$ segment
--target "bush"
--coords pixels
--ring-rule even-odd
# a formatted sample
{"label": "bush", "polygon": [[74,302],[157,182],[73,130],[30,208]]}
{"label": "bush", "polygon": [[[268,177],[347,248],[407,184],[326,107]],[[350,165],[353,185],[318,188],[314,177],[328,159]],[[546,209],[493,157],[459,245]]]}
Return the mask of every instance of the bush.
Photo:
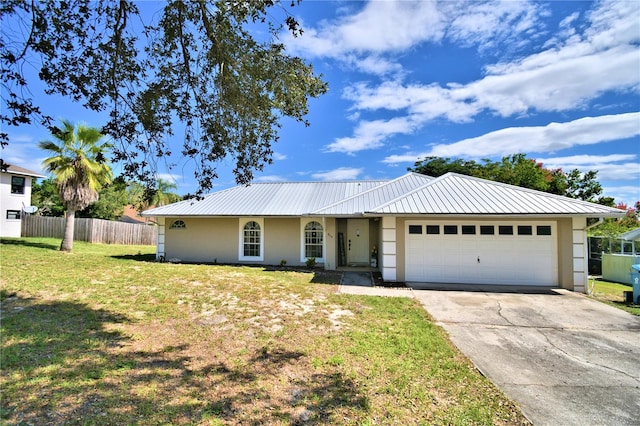
{"label": "bush", "polygon": [[316,266],[316,258],[314,257],[308,257],[306,261],[306,267],[309,269],[314,269]]}

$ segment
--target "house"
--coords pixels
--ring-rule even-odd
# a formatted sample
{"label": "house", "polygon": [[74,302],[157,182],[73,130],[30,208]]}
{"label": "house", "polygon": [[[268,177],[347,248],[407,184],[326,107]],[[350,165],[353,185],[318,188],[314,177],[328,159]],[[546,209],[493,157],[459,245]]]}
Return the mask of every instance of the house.
{"label": "house", "polygon": [[188,200],[148,210],[142,215],[156,217],[159,225],[157,257],[192,262],[274,264],[301,265],[311,256],[326,269],[333,270],[345,266],[373,266],[380,270],[385,281],[404,282],[417,286],[421,283],[452,283],[557,286],[577,291],[585,291],[587,282],[587,218],[614,217],[624,216],[624,211],[600,205],[453,173],[436,178],[409,172],[397,179],[338,182],[295,182],[261,183],[235,187],[210,194],[199,200]]}
{"label": "house", "polygon": [[33,178],[44,178],[45,176],[18,166],[8,164],[0,159],[0,204],[1,208],[0,227],[0,236],[5,237],[21,237],[21,218],[23,214],[30,212],[31,202],[31,186]]}

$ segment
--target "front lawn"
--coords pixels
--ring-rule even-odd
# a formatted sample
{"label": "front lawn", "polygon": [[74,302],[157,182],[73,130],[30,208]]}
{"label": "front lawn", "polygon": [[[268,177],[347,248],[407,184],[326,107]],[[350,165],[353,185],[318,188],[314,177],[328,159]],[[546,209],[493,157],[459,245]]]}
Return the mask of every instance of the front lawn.
{"label": "front lawn", "polygon": [[527,424],[519,410],[458,351],[415,300],[401,298],[378,298],[335,294],[339,274],[249,267],[155,263],[152,247],[93,245],[75,241],[73,254],[58,252],[59,239],[3,239],[0,248],[0,293],[2,297],[1,422],[7,424],[191,424],[222,425],[295,424],[410,425]]}
{"label": "front lawn", "polygon": [[590,295],[596,299],[604,302],[636,315],[640,316],[640,305],[636,305],[625,303],[623,292],[628,291],[632,291],[632,286],[623,284],[599,280],[592,281],[590,278],[589,283],[591,287],[593,284],[593,293]]}

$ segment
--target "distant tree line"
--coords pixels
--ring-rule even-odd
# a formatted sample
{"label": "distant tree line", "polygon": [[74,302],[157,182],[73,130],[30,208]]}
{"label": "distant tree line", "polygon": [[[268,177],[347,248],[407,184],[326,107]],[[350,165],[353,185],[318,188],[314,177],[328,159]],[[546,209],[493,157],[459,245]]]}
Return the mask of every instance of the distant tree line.
{"label": "distant tree line", "polygon": [[[98,192],[98,200],[76,213],[76,217],[105,219],[106,220],[117,220],[121,218],[126,206],[132,206],[141,211],[151,207],[164,205],[182,200],[182,197],[174,192],[178,188],[175,184],[163,179],[158,179],[156,187],[150,189],[138,182],[127,182],[122,176],[116,178],[110,183],[102,187]],[[57,187],[53,178],[49,178],[38,183],[34,183],[32,187],[32,198],[31,203],[39,208],[38,214],[44,216],[63,217],[65,212],[65,208],[59,194]],[[149,197],[147,202],[144,197]]]}
{"label": "distant tree line", "polygon": [[566,172],[561,169],[548,169],[534,159],[527,158],[525,154],[515,154],[503,157],[500,161],[492,161],[486,158],[480,161],[431,156],[415,163],[414,167],[408,170],[435,177],[451,172],[490,180],[532,189],[609,206],[615,206],[615,201],[613,197],[602,196],[603,189],[600,183],[596,180],[598,172],[593,170],[583,173],[576,169]]}
{"label": "distant tree line", "polygon": [[413,168],[407,170],[435,177],[451,172],[490,180],[532,189],[622,209],[627,211],[627,215],[620,219],[606,219],[604,223],[592,229],[589,234],[596,235],[615,236],[640,226],[638,220],[640,216],[640,201],[636,201],[635,206],[629,206],[623,203],[616,204],[614,198],[603,195],[603,187],[597,180],[597,171],[593,170],[582,173],[578,168],[565,173],[562,169],[550,169],[534,159],[527,158],[525,154],[514,154],[504,157],[499,161],[484,159],[479,162],[472,160],[457,159],[431,156],[415,163]]}

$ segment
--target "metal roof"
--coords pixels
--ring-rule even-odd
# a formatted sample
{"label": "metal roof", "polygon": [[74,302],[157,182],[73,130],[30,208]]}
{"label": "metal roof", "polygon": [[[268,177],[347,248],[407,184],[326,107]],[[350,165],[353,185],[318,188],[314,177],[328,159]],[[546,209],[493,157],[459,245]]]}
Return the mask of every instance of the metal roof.
{"label": "metal roof", "polygon": [[340,201],[334,204],[312,212],[313,215],[332,216],[347,216],[357,214],[362,214],[374,208],[397,198],[413,190],[421,187],[435,178],[417,173],[408,173],[398,178],[384,183],[369,190]]}
{"label": "metal roof", "polygon": [[143,212],[143,216],[301,216],[351,197],[385,183],[383,179],[369,181],[313,182],[290,182],[256,183],[246,186],[238,186],[207,195],[201,200],[188,200],[156,208]]}
{"label": "metal roof", "polygon": [[410,215],[424,214],[445,215],[584,215],[608,217],[618,217],[626,214],[622,210],[561,196],[501,183],[453,173],[448,173],[422,186],[370,211],[371,214]]}
{"label": "metal roof", "polygon": [[621,210],[579,200],[510,185],[452,173],[448,173],[438,178],[413,173],[409,173],[393,180],[348,181],[338,182],[293,182],[257,183],[247,186],[238,186],[207,195],[203,200],[188,200],[156,208],[143,212],[142,216],[169,217],[186,216],[335,216],[388,215],[561,215],[611,217],[621,217],[626,213]]}
{"label": "metal roof", "polygon": [[624,240],[631,241],[636,241],[640,240],[640,228],[637,228],[630,230],[620,235],[619,234],[619,238]]}

